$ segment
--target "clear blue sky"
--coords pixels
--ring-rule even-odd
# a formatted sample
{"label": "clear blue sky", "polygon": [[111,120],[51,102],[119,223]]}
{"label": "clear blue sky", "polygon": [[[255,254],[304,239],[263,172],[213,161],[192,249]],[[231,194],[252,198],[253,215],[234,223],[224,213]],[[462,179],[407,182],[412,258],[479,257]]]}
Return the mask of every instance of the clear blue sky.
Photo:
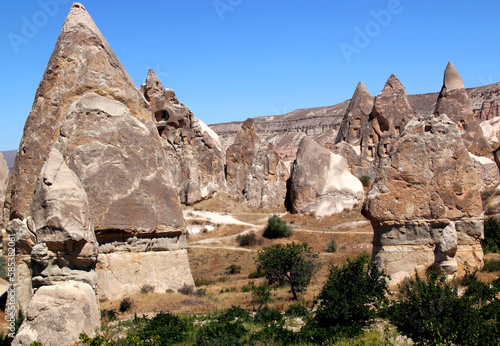
{"label": "clear blue sky", "polygon": [[[365,0],[351,1],[329,0],[175,0],[144,1],[88,0],[82,2],[137,85],[143,84],[149,67],[156,71],[164,86],[175,90],[180,101],[190,107],[196,116],[208,124],[288,112],[300,108],[332,105],[351,97],[357,83],[362,80],[373,95],[378,94],[390,74],[394,73],[406,87],[409,94],[439,91],[445,66],[450,59],[460,73],[467,88],[500,81],[498,63],[500,50],[498,46],[500,1]],[[61,28],[72,2],[64,0],[3,1],[0,7],[1,52],[0,65],[2,80],[0,87],[0,150],[17,149],[37,88]],[[27,23],[36,27],[34,32],[22,32]],[[13,37],[23,38],[22,43],[12,44]]]}

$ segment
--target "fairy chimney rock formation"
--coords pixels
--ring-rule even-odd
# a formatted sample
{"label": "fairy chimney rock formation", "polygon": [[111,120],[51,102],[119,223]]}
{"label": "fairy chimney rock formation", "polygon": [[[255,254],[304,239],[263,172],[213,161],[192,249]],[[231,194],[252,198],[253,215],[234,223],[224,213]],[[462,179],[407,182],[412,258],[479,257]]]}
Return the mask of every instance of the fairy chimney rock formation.
{"label": "fairy chimney rock formation", "polygon": [[141,87],[141,91],[150,104],[154,114],[154,121],[161,137],[161,142],[166,155],[168,175],[179,196],[181,203],[188,205],[213,197],[217,192],[225,190],[226,186],[224,175],[224,153],[221,141],[217,134],[200,120],[195,118],[190,109],[179,102],[172,89],[165,89],[154,72],[150,69],[145,84]]}
{"label": "fairy chimney rock formation", "polygon": [[361,82],[359,82],[349,104],[336,137],[335,144],[342,142],[346,142],[354,146],[358,146],[360,144],[362,132],[370,120],[370,114],[373,108],[374,100],[365,85]]}
{"label": "fairy chimney rock formation", "polygon": [[77,343],[79,332],[91,333],[100,324],[96,295],[101,300],[118,299],[140,290],[143,285],[150,285],[160,292],[194,284],[188,263],[185,225],[177,191],[172,187],[168,159],[165,154],[150,104],[136,87],[82,5],[73,3],[37,92],[31,113],[28,117],[9,185],[6,202],[10,220],[6,228],[9,234],[15,234],[19,286],[15,289],[19,307],[27,317],[15,342],[24,345],[36,340],[60,345]]}
{"label": "fairy chimney rock formation", "polygon": [[449,62],[444,72],[443,85],[437,101],[436,107],[434,112],[436,117],[445,114],[458,125],[466,148],[470,152],[476,155],[489,156],[492,151],[487,141],[479,124],[476,120],[470,104],[469,99],[462,80],[459,74],[452,63]]}
{"label": "fairy chimney rock formation", "polygon": [[[458,126],[444,115],[427,121],[412,120],[408,123],[402,136],[393,146],[389,159],[381,162],[378,175],[365,202],[362,212],[371,222],[374,230],[373,251],[373,260],[391,276],[394,282],[399,282],[405,277],[413,274],[415,269],[423,270],[434,264],[439,270],[451,275],[455,274],[457,268],[463,272],[466,263],[470,269],[481,268],[483,255],[480,242],[483,237],[483,224],[482,207],[480,195],[481,183],[472,161],[463,143]],[[454,244],[455,230],[457,239],[456,248]]]}
{"label": "fairy chimney rock formation", "polygon": [[339,155],[335,154],[324,148],[309,137],[305,137],[301,140],[297,153],[297,157],[293,165],[291,176],[291,183],[289,195],[292,212],[299,213],[313,214],[316,216],[326,216],[352,208],[364,199],[364,192],[362,184],[357,178],[350,173],[346,160]]}

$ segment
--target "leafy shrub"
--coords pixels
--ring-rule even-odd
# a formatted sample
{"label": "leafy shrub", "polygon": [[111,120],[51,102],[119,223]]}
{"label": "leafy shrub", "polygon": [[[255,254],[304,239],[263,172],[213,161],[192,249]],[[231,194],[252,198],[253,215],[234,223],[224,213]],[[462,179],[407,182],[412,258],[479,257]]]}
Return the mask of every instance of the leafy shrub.
{"label": "leafy shrub", "polygon": [[371,178],[368,176],[364,175],[359,178],[359,179],[361,182],[364,188],[365,187],[369,187],[371,182]]}
{"label": "leafy shrub", "polygon": [[226,268],[226,273],[230,275],[239,274],[241,271],[241,266],[237,266],[236,264],[233,264]]}
{"label": "leafy shrub", "polygon": [[[91,338],[86,334],[82,332],[79,336],[79,338],[82,342],[84,344],[92,346],[112,346],[116,345],[114,341],[106,341],[104,337],[100,335],[96,335],[95,337]],[[37,346],[37,345],[41,345],[44,346],[40,343],[33,344],[33,342],[30,346],[32,345]]]}
{"label": "leafy shrub", "polygon": [[307,243],[300,244],[293,242],[285,245],[279,244],[258,251],[257,256],[258,271],[262,272],[267,280],[269,285],[276,285],[281,286],[285,285],[290,285],[293,298],[297,299],[297,292],[301,292],[304,288],[308,286],[314,273],[319,269],[318,254],[314,253]]}
{"label": "leafy shrub", "polygon": [[246,293],[250,292],[252,291],[252,287],[249,285],[244,285],[243,287],[242,285],[241,292]]}
{"label": "leafy shrub", "polygon": [[239,246],[246,247],[254,246],[258,244],[258,240],[257,236],[255,232],[251,232],[243,235],[238,235],[236,239],[239,244]]}
{"label": "leafy shrub", "polygon": [[248,333],[248,331],[244,326],[242,320],[236,320],[231,322],[225,321],[213,321],[200,328],[195,335],[196,341],[196,345],[203,346],[226,345],[242,345],[246,344],[245,337]]}
{"label": "leafy shrub", "polygon": [[254,271],[250,273],[249,272],[248,278],[250,279],[254,279],[263,277],[263,273],[258,270]]}
{"label": "leafy shrub", "polygon": [[129,310],[132,304],[132,302],[130,298],[125,298],[120,302],[119,311],[123,313]]}
{"label": "leafy shrub", "polygon": [[258,286],[255,285],[253,281],[252,280],[249,284],[252,291],[252,295],[253,303],[259,304],[259,310],[263,305],[268,303],[272,301],[273,296],[271,292],[271,288],[266,281],[261,282]]}
{"label": "leafy shrub", "polygon": [[275,214],[268,219],[268,223],[263,232],[263,237],[271,239],[290,237],[292,234],[292,230],[280,217]]}
{"label": "leafy shrub", "polygon": [[255,315],[254,320],[256,323],[266,324],[277,324],[279,325],[284,324],[284,319],[282,313],[278,310],[273,308],[265,307],[264,308],[257,310],[257,311]]}
{"label": "leafy shrub", "polygon": [[250,313],[246,310],[242,308],[239,306],[232,305],[231,308],[226,309],[223,313],[218,316],[217,319],[220,322],[231,322],[237,319],[243,321],[249,321],[251,318]]}
{"label": "leafy shrub", "polygon": [[195,279],[194,277],[194,282],[195,286],[206,286],[214,284],[216,282],[212,279],[210,279],[203,277],[200,278],[196,277]]}
{"label": "leafy shrub", "polygon": [[375,317],[377,309],[383,305],[386,301],[386,295],[388,292],[387,276],[382,272],[378,268],[375,263],[369,263],[368,254],[364,253],[353,259],[348,261],[341,267],[331,265],[328,277],[321,291],[315,300],[319,303],[314,320],[319,326],[326,327],[347,327],[357,329],[361,332],[362,327]]}
{"label": "leafy shrub", "polygon": [[335,253],[337,251],[338,247],[338,245],[336,241],[332,238],[329,243],[327,247],[327,251],[331,253]]}
{"label": "leafy shrub", "polygon": [[145,294],[149,293],[154,292],[155,287],[151,285],[147,284],[146,284],[142,286],[140,292],[142,293],[140,294]]}
{"label": "leafy shrub", "polygon": [[485,259],[484,261],[484,265],[482,269],[482,271],[487,272],[496,272],[500,271],[500,260],[490,259],[492,260]]}
{"label": "leafy shrub", "polygon": [[286,316],[293,317],[309,317],[310,315],[310,311],[304,306],[300,304],[291,304],[288,309],[285,313]]}
{"label": "leafy shrub", "polygon": [[500,287],[498,278],[492,285],[479,282],[475,274],[468,275],[467,281],[468,285],[463,295],[459,297],[457,283],[447,281],[445,276],[439,276],[435,270],[429,270],[424,281],[417,273],[415,279],[408,279],[400,289],[403,295],[401,299],[393,303],[388,310],[388,315],[394,325],[406,332],[416,341],[422,343],[443,344],[478,345],[498,345],[500,341],[500,326],[496,322],[500,317],[500,302],[496,296]]}
{"label": "leafy shrub", "polygon": [[185,284],[177,291],[180,293],[186,295],[192,296],[196,296],[200,297],[205,295],[206,293],[206,289],[200,289],[196,290],[194,286],[190,286],[190,285]]}
{"label": "leafy shrub", "polygon": [[[186,341],[193,327],[191,323],[186,319],[173,314],[161,312],[151,319],[145,318],[145,323],[143,328],[138,331],[129,331],[127,334],[127,339],[131,345],[148,345],[152,344],[157,345],[168,345],[176,343],[180,343]],[[149,341],[153,340],[157,343],[146,343]]]}
{"label": "leafy shrub", "polygon": [[492,252],[499,252],[500,248],[500,224],[495,217],[491,217],[486,219],[484,223],[484,239],[481,243],[485,253]]}

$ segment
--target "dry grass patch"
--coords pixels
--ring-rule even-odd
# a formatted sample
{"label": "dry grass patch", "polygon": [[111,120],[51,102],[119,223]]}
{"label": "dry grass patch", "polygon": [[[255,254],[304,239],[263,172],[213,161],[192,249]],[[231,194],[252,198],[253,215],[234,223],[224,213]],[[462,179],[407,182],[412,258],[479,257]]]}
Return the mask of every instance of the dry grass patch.
{"label": "dry grass patch", "polygon": [[219,192],[214,198],[202,201],[190,207],[183,206],[184,210],[194,209],[195,210],[201,210],[225,213],[239,214],[243,214],[247,213],[252,214],[259,214],[266,213],[270,214],[277,213],[282,213],[286,211],[284,206],[272,208],[263,208],[250,206],[241,198],[237,198],[223,192]]}
{"label": "dry grass patch", "polygon": [[[193,242],[197,242],[201,240],[213,238],[221,238],[233,236],[235,237],[239,234],[243,232],[251,229],[251,227],[243,225],[228,224],[217,225],[215,230],[211,231],[203,232],[195,234],[188,234],[188,244]],[[232,239],[228,240],[232,245]]]}

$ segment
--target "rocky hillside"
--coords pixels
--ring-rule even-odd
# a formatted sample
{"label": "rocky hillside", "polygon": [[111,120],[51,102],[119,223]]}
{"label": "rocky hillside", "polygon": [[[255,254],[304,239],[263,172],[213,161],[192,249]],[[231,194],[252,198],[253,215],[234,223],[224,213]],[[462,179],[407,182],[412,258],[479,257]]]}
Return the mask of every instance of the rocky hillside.
{"label": "rocky hillside", "polygon": [[[254,118],[256,130],[259,135],[274,144],[281,157],[288,161],[293,161],[300,139],[306,134],[313,137],[321,143],[333,142],[345,112],[351,100],[347,100],[341,103],[330,106],[296,110],[287,114],[258,117]],[[466,89],[468,94],[471,106],[476,117],[482,121],[487,120],[500,115],[500,82],[489,85]],[[408,95],[408,99],[417,117],[427,118],[433,114],[439,93],[433,93]],[[212,129],[230,144],[242,126],[242,121],[209,125]]]}

